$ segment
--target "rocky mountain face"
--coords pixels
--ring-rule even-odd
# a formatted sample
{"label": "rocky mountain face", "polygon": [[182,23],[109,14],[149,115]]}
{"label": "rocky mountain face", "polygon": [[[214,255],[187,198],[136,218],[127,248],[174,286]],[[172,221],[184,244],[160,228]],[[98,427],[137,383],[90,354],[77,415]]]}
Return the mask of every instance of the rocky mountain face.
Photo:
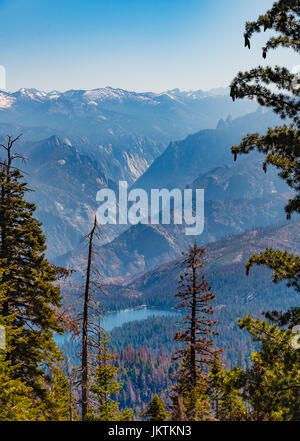
{"label": "rocky mountain face", "polygon": [[[168,225],[139,224],[132,226],[113,240],[99,248],[98,252],[102,259],[99,265],[103,274],[106,278],[116,278],[125,277],[148,270],[162,263],[174,259],[195,240],[202,245],[258,227],[262,227],[281,223],[285,220],[284,207],[290,195],[289,189],[279,178],[274,169],[270,169],[267,175],[262,171],[260,160],[247,160],[217,168],[205,174],[201,174],[189,187],[193,189],[205,189],[204,214],[205,218],[203,234],[197,236],[189,236],[185,234],[186,224],[176,225],[172,222]],[[84,260],[85,251],[76,250],[58,258],[56,263],[65,264],[79,270]]]}
{"label": "rocky mountain face", "polygon": [[159,94],[151,93],[139,93],[107,87],[102,89],[88,90],[72,90],[64,92],[53,91],[48,93],[32,89],[22,89],[14,93],[0,92],[0,123],[26,126],[28,135],[28,127],[34,127],[31,132],[36,133],[39,126],[43,135],[38,139],[43,139],[45,132],[51,136],[56,135],[76,146],[80,153],[91,156],[102,163],[102,168],[110,178],[116,181],[124,179],[132,184],[164,150],[171,140],[183,138],[189,134],[204,128],[215,127],[219,118],[225,117],[230,113],[235,117],[251,112],[258,106],[254,102],[244,101],[234,105],[226,91],[207,93],[201,91],[189,93],[175,90]]}
{"label": "rocky mountain face", "polygon": [[200,174],[188,188],[195,189],[205,189],[205,199],[211,201],[226,199],[245,199],[268,198],[275,195],[289,191],[289,187],[282,179],[278,179],[277,171],[271,167],[268,170],[267,174],[262,171],[262,158],[253,159],[249,160],[247,156],[247,159],[241,161],[239,157],[236,162],[216,168],[204,174]]}
{"label": "rocky mountain face", "polygon": [[[94,218],[97,206],[96,201],[96,194],[99,189],[107,187],[117,190],[116,184],[108,177],[97,162],[89,157],[81,154],[71,145],[64,142],[55,135],[45,140],[22,145],[20,151],[26,154],[28,159],[25,164],[20,164],[25,179],[28,183],[29,188],[34,191],[27,193],[27,199],[35,203],[37,207],[37,218],[43,222],[43,229],[47,238],[47,253],[50,258],[65,253],[69,250],[78,247],[81,239],[89,230]],[[103,240],[112,237],[107,227],[103,234]]]}
{"label": "rocky mountain face", "polygon": [[246,116],[233,120],[229,117],[225,121],[220,120],[215,130],[203,130],[189,136],[183,140],[171,142],[168,147],[152,164],[148,169],[135,183],[133,187],[142,188],[148,190],[152,188],[183,188],[191,183],[200,173],[204,173],[218,166],[232,163],[233,157],[230,150],[231,146],[239,143],[243,137],[249,133],[264,132],[268,127],[273,126],[280,122],[279,118],[271,112],[265,112],[259,109],[257,111]]}

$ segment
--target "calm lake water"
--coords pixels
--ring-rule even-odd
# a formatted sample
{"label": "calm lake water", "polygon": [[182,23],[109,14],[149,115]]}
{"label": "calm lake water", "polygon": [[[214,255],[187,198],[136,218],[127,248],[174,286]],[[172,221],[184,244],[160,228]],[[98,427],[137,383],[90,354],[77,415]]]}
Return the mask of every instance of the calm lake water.
{"label": "calm lake water", "polygon": [[109,314],[105,317],[104,317],[102,325],[105,330],[110,331],[116,327],[122,326],[123,324],[137,320],[143,320],[149,317],[153,316],[157,317],[164,316],[174,316],[179,313],[175,310],[163,310],[152,308],[142,307],[144,308],[123,310],[113,313]]}
{"label": "calm lake water", "polygon": [[[107,314],[103,319],[101,324],[105,330],[109,332],[113,329],[127,323],[137,320],[143,320],[149,317],[153,316],[157,317],[166,316],[174,316],[180,314],[175,310],[166,310],[151,308],[145,307],[134,309],[128,309],[119,311],[112,313]],[[63,335],[56,335],[55,340],[57,344],[62,344],[68,337],[68,333]]]}

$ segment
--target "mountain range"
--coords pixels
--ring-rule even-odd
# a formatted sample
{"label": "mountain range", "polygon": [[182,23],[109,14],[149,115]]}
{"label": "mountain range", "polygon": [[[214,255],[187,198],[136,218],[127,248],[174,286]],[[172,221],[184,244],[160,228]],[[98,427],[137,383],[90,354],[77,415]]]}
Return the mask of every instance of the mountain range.
{"label": "mountain range", "polygon": [[[257,120],[257,127],[261,129],[276,121],[274,115],[258,111],[234,121],[227,120],[226,127],[201,131],[169,146],[163,154],[159,156],[141,178],[132,186],[145,189],[167,187],[205,189],[205,221],[204,232],[198,237],[184,235],[185,225],[162,225],[140,224],[131,226],[125,231],[119,231],[113,240],[99,248],[99,253],[102,257],[101,269],[104,276],[108,278],[126,277],[152,268],[157,265],[175,258],[195,239],[201,245],[218,240],[229,235],[238,234],[251,229],[284,222],[284,207],[290,196],[290,190],[277,175],[275,169],[270,168],[267,175],[262,171],[261,157],[239,159],[235,164],[229,147],[242,138]],[[85,250],[77,248],[55,259],[56,263],[78,269],[83,267]]]}
{"label": "mountain range", "polygon": [[[37,215],[41,219],[48,242],[47,255],[52,259],[79,247],[81,238],[89,230],[96,207],[95,193],[105,185],[115,190],[117,181],[125,178],[131,184],[142,174],[167,146],[167,142],[179,134],[183,135],[193,128],[209,125],[216,125],[219,118],[233,109],[232,104],[224,90],[208,92],[182,92],[175,90],[162,94],[128,92],[117,89],[106,88],[92,91],[69,91],[64,93],[52,92],[48,93],[23,89],[15,93],[0,92],[0,138],[4,143],[6,134],[18,135],[23,134],[17,148],[23,155],[28,156],[28,162],[20,167],[26,172],[26,179],[34,192],[29,195],[30,200],[36,203],[38,210]],[[124,229],[107,225],[102,230],[102,243],[109,242],[119,235]],[[257,107],[253,102],[246,102],[234,109],[236,115]],[[137,136],[142,136],[145,141],[137,140]],[[153,129],[155,123],[161,130]],[[105,119],[99,117],[105,112]],[[119,131],[112,128],[119,126]]]}
{"label": "mountain range", "polygon": [[239,143],[243,137],[250,133],[262,133],[269,127],[280,123],[279,117],[270,111],[265,112],[261,107],[256,111],[235,119],[230,116],[223,120],[222,118],[218,123],[216,129],[202,130],[190,135],[184,139],[171,142],[165,151],[156,159],[142,176],[135,182],[134,187],[143,188],[147,190],[151,188],[168,188],[177,187],[182,188],[191,183],[201,173],[205,173],[217,166],[232,163],[233,158],[230,150],[231,146]]}
{"label": "mountain range", "polygon": [[[281,124],[278,116],[259,107],[254,102],[242,101],[233,105],[225,90],[182,92],[176,89],[161,94],[128,92],[120,89],[105,88],[88,91],[44,92],[23,89],[14,93],[0,92],[0,140],[5,141],[5,134],[23,134],[17,150],[29,158],[21,167],[32,191],[26,196],[37,205],[37,216],[42,222],[47,241],[47,255],[53,263],[78,270],[74,280],[85,270],[86,251],[80,240],[90,230],[97,205],[96,194],[99,189],[109,187],[117,192],[119,180],[126,179],[133,188],[151,189],[156,188],[205,189],[205,222],[203,234],[197,237],[184,235],[185,225],[142,225],[129,226],[107,225],[101,227],[102,238],[96,245],[99,256],[98,266],[114,298],[125,302],[133,296],[151,303],[159,303],[159,292],[162,304],[170,304],[178,274],[177,262],[181,252],[194,241],[207,246],[207,271],[217,287],[222,287],[222,296],[234,287],[237,272],[242,271],[246,257],[269,243],[285,246],[297,252],[300,244],[292,243],[292,230],[300,226],[295,223],[281,226],[285,220],[284,207],[291,195],[290,191],[272,168],[263,174],[260,155],[240,158],[234,163],[229,147],[240,142],[247,133],[265,131],[267,127]],[[221,282],[218,274],[224,274],[227,282]],[[264,284],[267,276],[263,274],[260,287]],[[243,279],[240,286],[247,287],[247,282]],[[250,291],[256,293],[255,286],[251,285]],[[280,245],[277,236],[284,239]]]}
{"label": "mountain range", "polygon": [[189,134],[205,128],[214,128],[219,119],[231,113],[235,118],[255,110],[258,106],[252,101],[244,101],[235,106],[228,94],[221,90],[219,94],[215,91],[205,93],[201,91],[191,92],[181,92],[177,89],[159,94],[150,92],[140,93],[107,87],[102,89],[86,90],[71,90],[64,92],[45,92],[34,89],[22,89],[13,93],[0,91],[0,123],[26,126],[25,133],[28,134],[28,127],[32,127],[31,132],[37,132],[36,128],[39,127],[41,133],[48,132],[50,136],[57,135],[63,141],[75,146],[81,153],[86,154],[101,162],[103,170],[115,181],[122,179],[132,183],[145,171],[156,157],[163,152],[170,141],[183,138]]}
{"label": "mountain range", "polygon": [[[231,197],[225,197],[218,199],[205,199],[204,213],[205,217],[204,232],[199,236],[185,236],[185,224],[179,225],[163,225],[139,224],[132,226],[109,243],[99,247],[97,253],[102,258],[99,264],[103,275],[107,278],[115,278],[126,277],[152,268],[162,263],[174,259],[194,241],[202,245],[258,227],[279,224],[285,220],[284,209],[291,193],[285,189],[281,190],[279,179],[273,171],[273,179],[270,183],[270,192],[266,190],[262,192],[263,183],[265,176],[259,166],[251,161],[243,164],[243,168],[247,169],[247,173],[236,166],[232,167],[232,171],[238,171],[237,175],[231,174],[224,183],[224,187],[229,187],[234,181],[236,185],[236,194],[232,191]],[[64,265],[79,270],[84,267],[86,249],[76,249],[56,259],[55,262],[60,265]],[[223,177],[227,167],[220,168],[213,173],[215,178]],[[214,182],[206,188],[208,194],[214,194]],[[241,198],[239,187],[250,187],[249,192],[245,192]],[[209,181],[211,172],[198,179],[203,182]],[[260,177],[258,181],[253,181],[252,171]],[[253,189],[255,183],[256,191]]]}

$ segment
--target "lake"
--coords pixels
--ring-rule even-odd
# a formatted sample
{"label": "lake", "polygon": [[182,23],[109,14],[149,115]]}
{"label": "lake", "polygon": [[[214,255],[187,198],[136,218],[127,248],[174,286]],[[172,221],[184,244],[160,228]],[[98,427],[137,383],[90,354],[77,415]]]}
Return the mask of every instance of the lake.
{"label": "lake", "polygon": [[[167,310],[152,308],[146,306],[140,307],[142,308],[128,309],[119,311],[107,314],[103,319],[101,325],[105,330],[109,332],[113,329],[127,323],[137,320],[143,320],[148,318],[152,316],[156,317],[169,316],[175,316],[180,314],[175,310]],[[68,337],[68,333],[63,335],[56,335],[55,340],[57,344],[62,344]]]}
{"label": "lake", "polygon": [[102,324],[103,328],[109,332],[116,327],[122,326],[123,324],[137,320],[143,320],[149,317],[153,316],[157,317],[164,316],[174,316],[179,314],[176,310],[163,310],[154,308],[150,308],[146,306],[142,308],[130,309],[122,310],[117,312],[106,315],[103,319]]}

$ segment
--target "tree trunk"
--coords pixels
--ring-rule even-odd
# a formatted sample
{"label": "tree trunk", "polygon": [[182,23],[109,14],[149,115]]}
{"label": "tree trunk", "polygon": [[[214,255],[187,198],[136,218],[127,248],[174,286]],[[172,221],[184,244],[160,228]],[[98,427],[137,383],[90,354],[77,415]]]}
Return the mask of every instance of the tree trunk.
{"label": "tree trunk", "polygon": [[88,325],[89,311],[90,289],[90,280],[92,259],[93,249],[93,238],[97,225],[96,216],[95,218],[94,225],[89,235],[89,244],[88,259],[86,275],[86,281],[84,299],[83,325],[82,330],[82,363],[81,367],[82,379],[82,419],[83,421],[88,411],[89,401],[89,383],[88,360]]}
{"label": "tree trunk", "polygon": [[195,347],[196,341],[196,270],[194,266],[193,268],[193,279],[192,284],[193,282],[192,291],[193,289],[192,296],[192,301],[191,322],[191,352],[190,356],[191,370],[192,377],[193,387],[196,387],[197,382],[196,365],[196,351]]}

